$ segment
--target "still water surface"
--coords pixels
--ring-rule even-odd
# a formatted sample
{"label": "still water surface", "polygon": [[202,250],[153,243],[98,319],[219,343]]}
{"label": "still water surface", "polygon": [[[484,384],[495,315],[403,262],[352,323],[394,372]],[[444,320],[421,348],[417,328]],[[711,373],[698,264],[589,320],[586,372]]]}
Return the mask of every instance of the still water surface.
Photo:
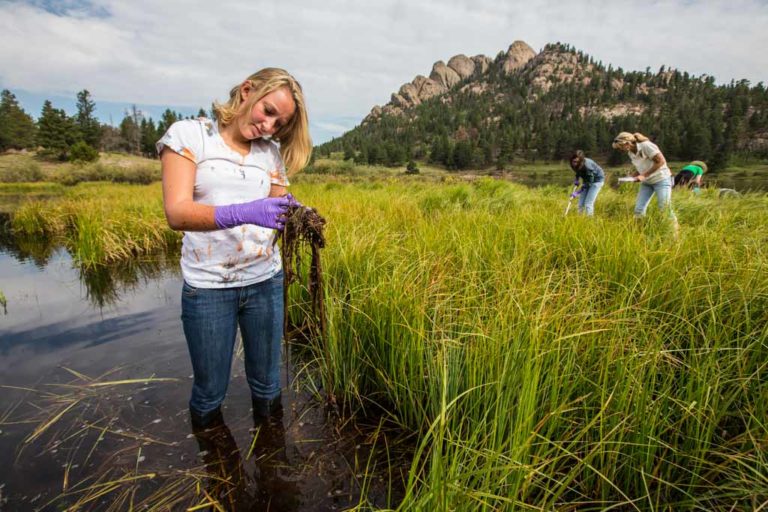
{"label": "still water surface", "polygon": [[[5,240],[0,246],[0,287],[7,300],[7,313],[0,308],[0,492],[0,510],[57,510],[81,502],[83,510],[97,510],[164,507],[180,510],[216,501],[228,510],[340,510],[359,504],[361,486],[368,486],[367,497],[378,506],[394,505],[397,493],[389,485],[385,463],[375,466],[385,442],[375,431],[349,431],[329,412],[309,372],[297,377],[296,368],[303,368],[301,347],[288,344],[283,371],[283,413],[271,422],[254,422],[241,358],[236,359],[224,413],[227,426],[212,433],[193,433],[188,420],[187,404],[192,372],[179,318],[181,281],[175,261],[155,260],[88,274],[77,270],[66,250],[20,247]],[[114,383],[132,379],[140,382]]]}

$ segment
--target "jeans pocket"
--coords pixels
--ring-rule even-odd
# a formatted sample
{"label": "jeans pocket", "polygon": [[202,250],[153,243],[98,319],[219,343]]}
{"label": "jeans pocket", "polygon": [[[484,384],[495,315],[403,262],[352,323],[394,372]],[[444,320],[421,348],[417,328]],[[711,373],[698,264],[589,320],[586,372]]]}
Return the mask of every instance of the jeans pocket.
{"label": "jeans pocket", "polygon": [[194,297],[196,296],[198,292],[198,288],[193,287],[190,285],[185,281],[183,282],[182,291],[182,295],[188,297]]}

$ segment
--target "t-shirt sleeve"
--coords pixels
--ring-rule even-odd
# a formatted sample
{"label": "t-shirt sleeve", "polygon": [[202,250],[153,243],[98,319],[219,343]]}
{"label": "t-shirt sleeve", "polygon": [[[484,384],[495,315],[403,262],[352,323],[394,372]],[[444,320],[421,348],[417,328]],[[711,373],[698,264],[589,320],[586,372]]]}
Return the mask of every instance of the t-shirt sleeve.
{"label": "t-shirt sleeve", "polygon": [[644,141],[646,142],[641,143],[641,151],[647,159],[653,159],[656,155],[660,153],[660,149],[653,143],[649,141]]}
{"label": "t-shirt sleeve", "polygon": [[178,121],[171,125],[163,136],[156,142],[156,148],[159,156],[163,149],[167,148],[196,164],[197,164],[202,153],[202,140],[201,127],[199,121],[189,120]]}
{"label": "t-shirt sleeve", "polygon": [[288,178],[286,169],[278,148],[275,144],[271,144],[270,148],[273,155],[273,165],[271,170],[270,168],[270,181],[272,185],[274,185],[286,187],[290,185]]}

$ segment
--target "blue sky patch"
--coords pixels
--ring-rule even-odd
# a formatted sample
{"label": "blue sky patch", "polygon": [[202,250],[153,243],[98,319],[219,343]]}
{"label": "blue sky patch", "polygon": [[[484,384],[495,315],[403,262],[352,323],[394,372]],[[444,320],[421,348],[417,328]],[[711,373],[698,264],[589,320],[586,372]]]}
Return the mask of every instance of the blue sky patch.
{"label": "blue sky patch", "polygon": [[88,0],[21,0],[17,3],[27,4],[55,15],[60,16],[67,16],[93,18],[108,18],[110,15],[109,11],[103,6],[99,6]]}

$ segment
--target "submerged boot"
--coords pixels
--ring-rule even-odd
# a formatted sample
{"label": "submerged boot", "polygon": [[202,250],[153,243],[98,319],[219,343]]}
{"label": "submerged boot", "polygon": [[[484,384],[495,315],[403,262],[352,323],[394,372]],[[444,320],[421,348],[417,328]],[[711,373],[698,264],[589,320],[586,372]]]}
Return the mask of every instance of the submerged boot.
{"label": "submerged boot", "polygon": [[213,428],[223,423],[223,418],[221,408],[217,406],[217,408],[206,413],[200,413],[192,409],[190,411],[191,424],[193,428],[193,431],[198,431]]}
{"label": "submerged boot", "polygon": [[247,494],[245,474],[243,469],[241,456],[236,442],[222,417],[221,412],[217,410],[218,414],[210,418],[206,428],[193,426],[193,433],[198,443],[199,451],[198,455],[204,463],[205,471],[209,476],[205,481],[206,491],[222,506],[227,510],[249,510],[246,505],[253,500]]}
{"label": "submerged boot", "polygon": [[273,418],[282,418],[282,405],[281,396],[279,393],[277,396],[271,399],[267,399],[255,397],[252,397],[253,416],[254,422],[258,423],[266,419]]}

